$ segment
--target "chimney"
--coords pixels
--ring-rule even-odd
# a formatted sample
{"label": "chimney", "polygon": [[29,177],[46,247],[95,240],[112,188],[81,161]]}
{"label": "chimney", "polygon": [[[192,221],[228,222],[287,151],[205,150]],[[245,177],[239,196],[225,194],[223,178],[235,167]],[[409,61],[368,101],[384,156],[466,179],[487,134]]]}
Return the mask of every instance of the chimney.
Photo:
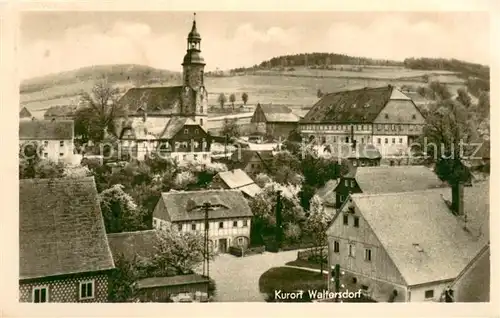
{"label": "chimney", "polygon": [[461,182],[457,182],[452,185],[452,201],[451,206],[453,213],[459,216],[463,216],[464,214],[464,187],[462,183]]}

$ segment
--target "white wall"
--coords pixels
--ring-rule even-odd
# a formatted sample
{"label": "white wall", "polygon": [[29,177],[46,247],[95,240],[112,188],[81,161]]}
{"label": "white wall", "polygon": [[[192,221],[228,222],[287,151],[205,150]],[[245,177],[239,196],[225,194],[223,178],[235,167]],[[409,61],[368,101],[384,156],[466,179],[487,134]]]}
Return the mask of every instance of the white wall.
{"label": "white wall", "polygon": [[[441,295],[444,291],[451,283],[451,280],[446,282],[440,282],[432,284],[427,284],[423,286],[415,287],[409,287],[410,295],[410,302],[439,301]],[[434,290],[434,297],[429,299],[425,298],[425,292],[428,290]]]}
{"label": "white wall", "polygon": [[42,158],[51,160],[55,162],[61,162],[70,163],[73,161],[73,157],[74,145],[73,140],[20,140],[19,143],[20,145],[31,142],[38,143],[43,146]]}
{"label": "white wall", "polygon": [[[385,157],[396,154],[400,151],[407,152],[408,150],[408,135],[373,135],[372,139],[372,143],[379,151],[383,157]],[[380,139],[380,144],[378,143],[378,139]],[[385,142],[387,138],[387,145]],[[393,142],[394,139],[394,144]]]}

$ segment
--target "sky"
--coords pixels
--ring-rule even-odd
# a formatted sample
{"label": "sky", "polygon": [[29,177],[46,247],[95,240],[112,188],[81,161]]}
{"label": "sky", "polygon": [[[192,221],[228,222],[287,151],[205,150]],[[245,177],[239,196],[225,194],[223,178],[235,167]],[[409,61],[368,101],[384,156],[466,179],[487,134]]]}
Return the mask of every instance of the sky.
{"label": "sky", "polygon": [[[254,65],[275,56],[311,52],[327,52],[374,58],[400,60],[410,57],[432,57],[455,58],[476,63],[489,64],[489,17],[487,13],[477,12],[310,12],[212,12],[204,11],[197,14],[196,18],[198,30],[202,37],[201,50],[207,64],[205,70],[227,69]],[[139,64],[176,71],[182,71],[181,62],[186,50],[186,38],[192,26],[193,12],[60,12],[26,12],[22,14],[19,44],[20,76],[25,79],[87,66],[105,64]]]}

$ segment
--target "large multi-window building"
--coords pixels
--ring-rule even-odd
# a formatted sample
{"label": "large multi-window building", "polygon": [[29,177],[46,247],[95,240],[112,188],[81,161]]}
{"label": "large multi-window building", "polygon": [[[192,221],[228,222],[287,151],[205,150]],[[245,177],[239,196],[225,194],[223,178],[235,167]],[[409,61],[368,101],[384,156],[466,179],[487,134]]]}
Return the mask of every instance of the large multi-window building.
{"label": "large multi-window building", "polygon": [[309,141],[315,140],[321,143],[327,143],[331,144],[342,143],[372,144],[376,146],[383,156],[394,154],[402,151],[406,151],[422,132],[425,120],[413,101],[407,96],[393,86],[389,85],[384,87],[359,89],[328,94],[318,101],[300,122],[300,129],[303,136]]}

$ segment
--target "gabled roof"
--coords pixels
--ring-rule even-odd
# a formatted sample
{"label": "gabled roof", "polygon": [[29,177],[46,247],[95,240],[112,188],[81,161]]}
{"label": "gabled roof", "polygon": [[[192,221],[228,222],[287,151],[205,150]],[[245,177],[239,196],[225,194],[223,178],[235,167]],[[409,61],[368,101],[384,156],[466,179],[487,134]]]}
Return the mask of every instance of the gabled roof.
{"label": "gabled roof", "polygon": [[114,258],[116,258],[122,255],[129,260],[133,260],[136,256],[145,257],[152,256],[155,252],[155,241],[157,237],[157,233],[156,230],[146,230],[143,231],[115,233],[107,234],[109,245]]}
{"label": "gabled roof", "polygon": [[32,120],[30,121],[21,121],[19,124],[19,140],[70,140],[74,138],[74,120]]}
{"label": "gabled roof", "polygon": [[231,159],[234,162],[238,162],[243,164],[244,165],[248,164],[252,158],[256,155],[257,155],[259,159],[265,163],[272,159],[273,157],[272,151],[259,151],[248,149],[240,149],[242,148],[238,149],[232,154]]}
{"label": "gabled roof", "polygon": [[20,203],[19,222],[20,230],[19,234],[20,246],[20,279],[27,279],[69,274],[93,272],[114,268],[114,263],[108,243],[94,179],[92,176],[84,178],[38,179],[26,179],[20,180],[19,199]]}
{"label": "gabled roof", "polygon": [[444,280],[451,280],[458,276],[464,267],[475,257],[477,253],[484,245],[484,238],[475,231],[466,231],[460,218],[453,215],[442,197],[442,189],[399,193],[375,194],[351,194],[352,201],[371,228],[408,285],[415,285]]}
{"label": "gabled roof", "polygon": [[204,211],[200,208],[206,201],[216,206],[214,210],[209,211],[209,219],[235,218],[242,217],[250,217],[253,215],[247,201],[239,190],[203,190],[201,191],[187,191],[162,193],[161,199],[165,209],[155,209],[154,217],[165,220],[170,220],[171,222],[204,220]]}
{"label": "gabled roof", "polygon": [[390,99],[405,100],[411,100],[405,95],[398,91],[393,86],[389,86],[374,88],[368,88],[332,93],[326,95],[319,100],[306,115],[300,123],[372,123],[385,106]]}
{"label": "gabled roof", "polygon": [[322,187],[317,190],[315,194],[319,196],[323,203],[327,205],[334,205],[336,202],[335,189],[338,183],[338,181],[334,179],[327,181],[327,183]]}
{"label": "gabled roof", "polygon": [[277,105],[267,104],[265,105],[261,104],[260,107],[263,112],[267,122],[299,122],[299,117],[295,114],[294,114],[290,108],[284,105]]}
{"label": "gabled roof", "polygon": [[78,108],[78,106],[74,105],[55,105],[57,106],[52,106],[46,110],[45,114],[44,112],[44,117],[69,117],[74,116]]}
{"label": "gabled roof", "polygon": [[159,137],[161,139],[170,139],[174,137],[186,124],[188,119],[185,117],[174,117],[169,120],[164,129],[160,134]]}
{"label": "gabled roof", "polygon": [[32,118],[33,116],[29,110],[25,107],[24,107],[20,110],[19,117],[22,118]]}
{"label": "gabled roof", "polygon": [[235,169],[231,171],[219,172],[218,177],[231,189],[236,189],[241,191],[246,194],[250,197],[256,196],[262,189],[257,185],[255,183],[243,170],[239,169]]}
{"label": "gabled roof", "polygon": [[399,192],[416,191],[442,187],[446,184],[440,180],[434,172],[428,168],[423,166],[374,166],[372,167],[357,167],[355,174],[355,178],[358,185],[361,189],[363,193],[384,193]]}
{"label": "gabled roof", "polygon": [[170,87],[157,87],[135,88],[130,89],[119,99],[118,104],[120,108],[127,109],[129,114],[136,113],[139,108],[141,108],[148,113],[169,114],[175,111],[175,106],[180,103],[183,86],[172,86]]}

